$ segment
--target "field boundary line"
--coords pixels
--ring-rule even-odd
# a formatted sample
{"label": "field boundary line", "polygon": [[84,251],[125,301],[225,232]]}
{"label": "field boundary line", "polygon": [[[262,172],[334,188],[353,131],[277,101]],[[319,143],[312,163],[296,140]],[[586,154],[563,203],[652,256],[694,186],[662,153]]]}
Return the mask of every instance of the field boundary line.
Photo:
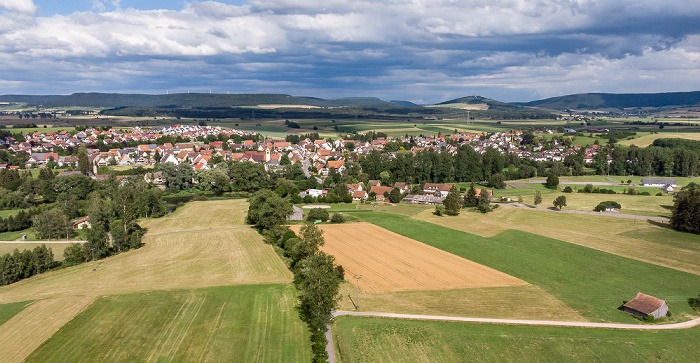
{"label": "field boundary line", "polygon": [[688,329],[700,325],[700,317],[684,322],[670,324],[656,325],[639,325],[633,324],[611,323],[578,322],[564,321],[534,320],[510,319],[480,318],[427,315],[389,313],[367,312],[339,311],[334,311],[331,318],[343,316],[380,317],[402,319],[447,321],[485,323],[496,324],[523,325],[548,326],[571,327],[603,328],[612,329],[643,330],[659,330]]}
{"label": "field boundary line", "polygon": [[217,230],[235,229],[244,228],[250,228],[254,226],[255,225],[241,225],[243,226],[225,227],[210,228],[200,229],[184,230],[164,232],[153,234],[148,234],[143,236],[142,238],[146,238],[159,236],[169,234],[179,233],[192,232],[210,231]]}

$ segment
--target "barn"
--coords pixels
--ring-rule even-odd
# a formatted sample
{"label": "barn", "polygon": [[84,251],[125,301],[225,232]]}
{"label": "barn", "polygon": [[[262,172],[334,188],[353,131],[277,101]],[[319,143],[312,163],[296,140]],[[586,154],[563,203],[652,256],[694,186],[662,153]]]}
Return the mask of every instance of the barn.
{"label": "barn", "polygon": [[668,306],[664,300],[639,292],[635,298],[622,306],[624,311],[633,315],[643,317],[652,316],[656,319],[667,316],[668,310]]}

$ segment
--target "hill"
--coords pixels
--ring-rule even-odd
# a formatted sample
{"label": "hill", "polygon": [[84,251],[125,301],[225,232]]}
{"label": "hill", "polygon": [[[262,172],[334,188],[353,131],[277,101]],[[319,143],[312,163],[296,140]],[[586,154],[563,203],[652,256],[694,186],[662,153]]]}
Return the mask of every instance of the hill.
{"label": "hill", "polygon": [[18,102],[52,108],[65,107],[115,108],[122,107],[143,107],[177,109],[186,108],[212,108],[235,107],[246,107],[262,105],[300,105],[323,107],[376,106],[398,107],[398,104],[371,97],[356,97],[333,99],[325,99],[309,97],[299,97],[283,94],[221,94],[187,93],[158,95],[136,94],[100,93],[75,93],[67,96],[57,95],[42,96],[20,95],[8,95],[0,96],[0,102]]}
{"label": "hill", "polygon": [[652,93],[644,94],[633,94],[589,93],[568,95],[550,98],[524,103],[515,103],[524,106],[531,106],[543,108],[560,110],[575,109],[606,109],[645,108],[650,107],[654,108],[674,106],[693,106],[700,105],[700,91],[693,92]]}

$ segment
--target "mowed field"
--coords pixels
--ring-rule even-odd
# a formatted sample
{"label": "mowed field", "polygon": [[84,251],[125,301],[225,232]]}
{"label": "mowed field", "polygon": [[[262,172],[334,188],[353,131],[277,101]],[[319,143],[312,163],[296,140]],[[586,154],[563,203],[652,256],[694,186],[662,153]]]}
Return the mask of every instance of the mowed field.
{"label": "mowed field", "polygon": [[665,138],[678,138],[692,140],[700,140],[700,133],[667,133],[663,133],[653,134],[646,135],[635,139],[622,141],[618,144],[629,146],[634,145],[640,147],[646,147],[653,144],[656,139]]}
{"label": "mowed field", "polygon": [[6,243],[0,242],[0,255],[14,252],[15,249],[19,250],[20,252],[24,250],[32,250],[36,247],[40,246],[43,244],[48,248],[52,250],[54,255],[54,260],[60,261],[63,260],[63,253],[65,249],[70,245],[70,243]]}
{"label": "mowed field", "polygon": [[279,362],[305,362],[310,360],[310,350],[305,325],[297,318],[295,293],[292,285],[241,285],[188,290],[162,291],[101,297],[85,311],[67,324],[27,358],[27,362]]}
{"label": "mowed field", "polygon": [[[190,290],[221,286],[268,284],[289,284],[293,277],[270,245],[266,245],[256,231],[242,225],[243,210],[247,210],[247,202],[241,199],[211,202],[198,202],[184,207],[172,215],[143,223],[159,233],[196,229],[204,231],[161,234],[153,237],[145,236],[143,248],[96,261],[94,272],[92,262],[35,276],[11,285],[0,287],[0,304],[34,300],[34,302],[0,326],[0,352],[17,352],[12,357],[2,361],[20,361],[24,358],[68,321],[80,318],[80,314],[87,305],[100,303],[103,298],[127,294],[146,294],[155,291]],[[171,352],[175,352],[183,341],[191,339],[205,339],[195,334],[210,334],[199,329],[179,341],[173,339]],[[275,310],[271,310],[265,324],[260,325],[259,329],[274,329]],[[110,320],[104,320],[103,329],[116,329],[126,323]],[[308,350],[306,337],[302,335],[296,343],[300,350]],[[122,347],[140,352],[144,349],[157,349],[153,346],[147,348],[135,344]],[[132,325],[138,325],[139,321],[133,315],[126,315],[123,319],[130,319]],[[294,294],[285,288],[286,299],[293,299]],[[180,358],[170,358],[166,353],[164,361],[181,360]],[[209,224],[203,213],[212,212]],[[100,359],[82,358],[79,361],[100,361]],[[145,304],[136,304],[134,308],[146,309]],[[128,339],[123,334],[119,339]],[[234,227],[225,229],[208,228]],[[167,294],[161,298],[168,300]],[[240,329],[253,329],[248,326]],[[115,314],[124,315],[124,311]]]}
{"label": "mowed field", "polygon": [[525,282],[501,272],[405,237],[368,223],[353,223],[349,224],[322,225],[326,243],[321,250],[336,257],[336,263],[344,267],[346,279],[353,281],[355,275],[360,275],[363,289],[370,292],[382,292],[412,290],[434,290],[470,287],[523,286]]}
{"label": "mowed field", "polygon": [[668,228],[668,224],[600,215],[586,215],[524,209],[503,206],[487,214],[464,212],[455,217],[438,217],[427,211],[417,214],[412,218],[483,237],[493,237],[508,230],[519,230],[603,251],[621,256],[700,275],[700,236],[676,231]]}
{"label": "mowed field", "polygon": [[345,363],[364,362],[544,362],[591,362],[595,361],[624,362],[648,361],[669,362],[695,362],[700,354],[700,347],[697,343],[700,332],[700,327],[681,330],[651,331],[630,331],[607,329],[544,327],[403,320],[344,316],[335,320],[332,326],[336,351],[336,361]]}

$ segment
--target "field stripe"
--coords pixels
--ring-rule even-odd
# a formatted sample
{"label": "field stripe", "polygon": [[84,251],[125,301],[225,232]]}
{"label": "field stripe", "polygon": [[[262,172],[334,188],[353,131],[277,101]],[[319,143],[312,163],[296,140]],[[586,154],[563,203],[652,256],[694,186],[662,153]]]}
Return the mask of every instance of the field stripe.
{"label": "field stripe", "polygon": [[0,362],[21,362],[32,352],[87,306],[94,301],[94,297],[82,296],[46,299],[34,302],[0,327]]}

